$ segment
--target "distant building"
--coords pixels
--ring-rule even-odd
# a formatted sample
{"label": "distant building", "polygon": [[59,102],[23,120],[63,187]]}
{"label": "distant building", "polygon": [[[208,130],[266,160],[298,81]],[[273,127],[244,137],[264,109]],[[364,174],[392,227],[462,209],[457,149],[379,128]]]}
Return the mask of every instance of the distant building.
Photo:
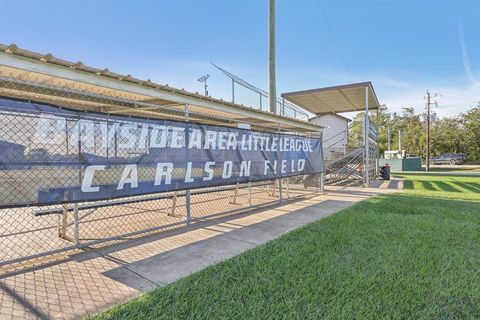
{"label": "distant building", "polygon": [[323,133],[323,146],[324,158],[328,160],[334,157],[339,154],[345,154],[348,140],[348,124],[351,120],[338,114],[334,113],[327,114],[321,115],[310,119],[310,122],[321,125],[325,126]]}
{"label": "distant building", "polygon": [[25,158],[24,157],[25,146],[15,143],[2,140],[0,140],[0,163],[3,162],[21,161]]}
{"label": "distant building", "polygon": [[[437,121],[438,120],[438,116],[436,112],[432,112],[430,115],[430,122],[433,123]],[[424,112],[423,117],[423,121],[426,122],[427,118],[427,116]]]}

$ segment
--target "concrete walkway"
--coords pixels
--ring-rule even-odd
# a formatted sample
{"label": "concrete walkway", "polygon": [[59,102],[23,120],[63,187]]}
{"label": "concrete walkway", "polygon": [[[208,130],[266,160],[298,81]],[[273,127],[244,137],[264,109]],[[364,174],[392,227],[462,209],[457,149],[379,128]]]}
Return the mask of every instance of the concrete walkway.
{"label": "concrete walkway", "polygon": [[374,195],[393,192],[403,189],[402,181],[394,180],[389,182],[379,182],[372,184],[372,188],[348,187],[326,187],[326,195],[321,195],[295,202],[285,203],[245,214],[238,214],[169,231],[101,249],[78,253],[35,267],[9,273],[0,277],[0,319],[71,319],[82,318],[88,314],[95,314],[155,288],[163,286],[215,263],[227,259],[280,236],[287,232],[337,212],[357,202]]}

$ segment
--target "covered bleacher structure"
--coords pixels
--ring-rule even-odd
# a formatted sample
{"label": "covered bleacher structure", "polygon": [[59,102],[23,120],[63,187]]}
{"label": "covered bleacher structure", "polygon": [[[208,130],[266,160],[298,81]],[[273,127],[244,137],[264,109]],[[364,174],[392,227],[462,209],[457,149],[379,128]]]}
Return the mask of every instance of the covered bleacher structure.
{"label": "covered bleacher structure", "polygon": [[356,83],[294,92],[283,93],[282,98],[301,107],[318,116],[330,113],[363,112],[365,113],[363,124],[363,137],[361,145],[351,147],[343,156],[326,163],[326,176],[327,182],[335,183],[346,181],[361,181],[363,185],[368,186],[370,182],[378,176],[378,170],[377,159],[379,158],[378,137],[378,128],[372,121],[370,116],[372,111],[376,111],[378,120],[378,112],[380,105],[371,82]]}
{"label": "covered bleacher structure", "polygon": [[[245,211],[284,201],[313,196],[323,190],[323,171],[308,175],[301,175],[267,180],[164,192],[78,203],[67,203],[68,197],[65,192],[64,202],[52,205],[3,206],[0,210],[0,266],[7,265],[12,268],[46,256],[141,236],[212,218]],[[286,134],[300,138],[321,138],[323,127],[309,122],[218,99],[127,75],[89,66],[83,63],[64,60],[49,54],[44,54],[22,49],[14,45],[0,45],[0,98],[52,106],[61,110],[70,110],[80,117],[81,112],[97,113],[111,117],[133,118],[151,120],[174,120],[195,125],[209,125],[245,129],[261,133]],[[74,129],[75,118],[68,118],[62,130],[66,133],[61,140],[62,145],[55,150],[39,141],[30,140],[27,129],[36,127],[32,123],[39,121],[38,112],[25,116],[20,116],[9,110],[0,110],[0,139],[18,141],[24,148],[25,156],[28,161],[37,163],[19,168],[0,170],[0,199],[5,203],[14,202],[18,199],[35,200],[41,192],[31,183],[32,179],[45,180],[57,185],[75,186],[82,177],[82,170],[72,167],[69,161],[76,161],[86,155],[96,155],[96,151],[78,138],[78,146],[68,138]],[[117,137],[114,132],[112,153],[115,158],[130,159],[137,155],[117,150]],[[47,166],[38,165],[46,158],[60,161],[57,169],[53,171]],[[139,172],[139,176],[150,172],[148,167],[145,172]],[[105,177],[105,183],[110,183],[109,177]]]}

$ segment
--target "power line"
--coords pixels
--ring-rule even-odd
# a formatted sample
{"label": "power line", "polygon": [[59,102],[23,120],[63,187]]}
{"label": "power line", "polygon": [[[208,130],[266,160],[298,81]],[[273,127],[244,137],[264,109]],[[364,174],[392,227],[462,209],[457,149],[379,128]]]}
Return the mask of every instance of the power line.
{"label": "power line", "polygon": [[440,96],[448,98],[457,100],[462,101],[473,103],[477,103],[480,102],[480,100],[477,101],[465,99],[447,95],[440,93],[438,93]]}
{"label": "power line", "polygon": [[330,24],[324,9],[320,0],[318,2],[318,3],[320,7],[323,17],[329,30],[331,36],[338,52],[345,67],[345,68],[351,79],[353,79],[353,77],[349,67],[343,54],[337,41],[332,28]]}

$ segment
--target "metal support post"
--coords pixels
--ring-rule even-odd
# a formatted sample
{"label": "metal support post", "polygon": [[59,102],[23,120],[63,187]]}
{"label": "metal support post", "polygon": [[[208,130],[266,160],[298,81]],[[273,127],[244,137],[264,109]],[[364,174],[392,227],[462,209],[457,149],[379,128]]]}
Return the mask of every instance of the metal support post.
{"label": "metal support post", "polygon": [[365,154],[364,163],[364,187],[368,187],[370,177],[369,176],[369,168],[370,164],[369,157],[369,127],[370,129],[369,117],[368,112],[369,114],[369,108],[368,104],[369,100],[369,86],[365,86],[365,109],[364,130],[364,150]]}
{"label": "metal support post", "polygon": [[236,200],[237,200],[238,193],[239,189],[239,183],[237,183],[235,188],[234,191],[233,197],[233,201],[229,201],[230,204],[237,204]]}
{"label": "metal support post", "polygon": [[[59,228],[58,233],[59,237],[65,239],[66,235],[67,226],[68,210],[68,204],[64,203],[66,204],[61,205],[63,206],[63,211],[61,217],[59,215]],[[64,200],[67,201],[68,199],[68,192],[64,192]]]}
{"label": "metal support post", "polygon": [[79,214],[78,207],[78,203],[74,203],[73,209],[74,217],[74,241],[75,245],[78,245],[80,242],[79,220]]}
{"label": "metal support post", "polygon": [[376,154],[375,152],[376,157],[375,162],[374,160],[375,170],[375,179],[378,179],[379,177],[379,166],[380,152],[379,145],[380,125],[380,106],[377,106],[377,109],[376,114],[377,114],[376,125],[377,131],[378,133],[376,141],[377,144],[376,149]]}
{"label": "metal support post", "polygon": [[[191,220],[191,204],[190,193],[190,189],[187,189],[185,194],[186,204],[186,225],[190,224]],[[188,150],[189,138],[189,128],[187,125],[187,129],[185,132],[185,141],[187,153],[187,161],[189,158]],[[189,105],[185,103],[184,111],[185,117],[185,121],[189,123]]]}
{"label": "metal support post", "polygon": [[[276,179],[278,180],[279,194],[279,201],[280,203],[283,199],[282,190],[282,178],[278,178],[280,179]],[[277,133],[280,134],[280,128],[278,126],[277,130]]]}
{"label": "metal support post", "polygon": [[235,83],[233,79],[232,80],[232,88],[231,86],[232,92],[232,103],[235,103]]}
{"label": "metal support post", "polygon": [[272,191],[271,196],[274,197],[276,192],[276,181],[275,179],[273,183],[273,187]]}
{"label": "metal support post", "polygon": [[251,182],[248,182],[248,197],[249,207],[253,206],[252,205],[252,193]]}
{"label": "metal support post", "polygon": [[283,199],[282,192],[282,179],[280,179],[282,178],[278,179],[279,193],[279,201],[280,203]]}
{"label": "metal support post", "polygon": [[320,191],[323,192],[324,192],[324,174],[322,171],[320,178]]}
{"label": "metal support post", "polygon": [[176,217],[175,212],[177,204],[178,193],[176,190],[173,194],[172,198],[172,202],[171,213],[170,212],[169,216]]}
{"label": "metal support post", "polygon": [[186,190],[185,198],[186,200],[186,223],[187,225],[190,224],[191,220],[191,203],[190,190]]}
{"label": "metal support post", "polygon": [[61,216],[61,223],[59,226],[59,237],[65,239],[66,237],[67,224],[68,212],[68,206],[67,204],[63,204],[63,212]]}
{"label": "metal support post", "polygon": [[290,198],[289,187],[289,178],[284,179],[286,180],[286,184],[287,198]]}

